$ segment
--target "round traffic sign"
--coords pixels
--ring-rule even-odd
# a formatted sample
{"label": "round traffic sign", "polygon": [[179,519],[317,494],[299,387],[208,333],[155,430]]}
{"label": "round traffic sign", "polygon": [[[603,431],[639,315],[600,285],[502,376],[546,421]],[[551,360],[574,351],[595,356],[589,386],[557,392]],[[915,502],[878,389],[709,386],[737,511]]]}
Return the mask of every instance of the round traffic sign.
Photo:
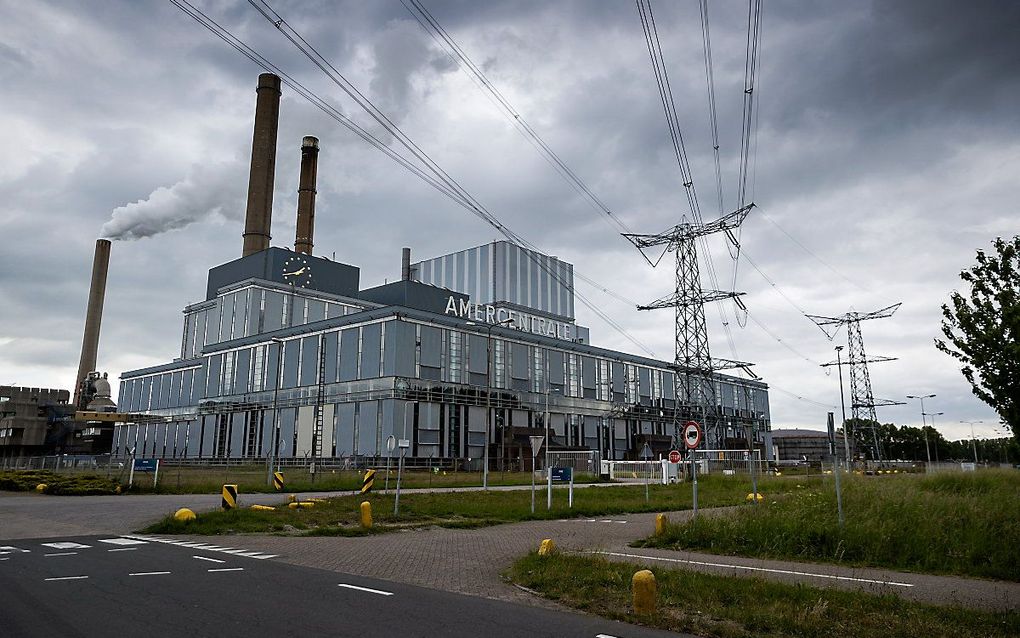
{"label": "round traffic sign", "polygon": [[685,444],[688,449],[695,449],[700,445],[702,438],[702,433],[699,424],[693,421],[688,421],[685,425],[683,434]]}
{"label": "round traffic sign", "polygon": [[668,457],[669,462],[673,464],[679,464],[681,461],[681,453],[677,450],[670,450]]}

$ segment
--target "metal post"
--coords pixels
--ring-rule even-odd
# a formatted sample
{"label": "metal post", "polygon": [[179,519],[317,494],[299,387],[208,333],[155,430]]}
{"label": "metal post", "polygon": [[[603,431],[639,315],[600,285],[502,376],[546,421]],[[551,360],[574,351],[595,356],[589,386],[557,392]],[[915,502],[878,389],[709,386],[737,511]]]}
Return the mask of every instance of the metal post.
{"label": "metal post", "polygon": [[494,371],[492,363],[492,358],[491,354],[492,346],[492,324],[487,327],[487,367],[486,376],[487,382],[486,405],[486,420],[484,438],[483,467],[483,490],[488,491],[488,465],[489,443],[489,431],[492,423],[491,410],[492,375]]}
{"label": "metal post", "polygon": [[850,472],[850,462],[851,458],[847,431],[848,427],[847,423],[845,407],[845,401],[842,372],[840,353],[844,346],[836,346],[837,360],[837,366],[840,385],[841,402],[842,422],[843,435],[845,452],[845,462],[847,471]]}
{"label": "metal post", "polygon": [[272,439],[270,443],[269,457],[269,461],[267,465],[267,485],[272,486],[274,465],[278,458],[278,453],[277,449],[279,444],[278,439],[278,396],[281,374],[280,368],[282,359],[283,343],[282,339],[273,338],[271,341],[277,345],[277,355],[273,402]]}
{"label": "metal post", "polygon": [[398,473],[394,505],[394,516],[396,517],[399,512],[399,502],[402,472],[404,461],[404,450],[406,449],[401,447],[398,459]]}
{"label": "metal post", "polygon": [[549,449],[551,445],[551,437],[549,400],[551,389],[548,384],[548,379],[547,382],[545,424],[546,433],[545,437],[545,469],[547,476],[547,509],[551,509],[552,501],[552,483],[551,468],[549,464]]}
{"label": "metal post", "polygon": [[833,469],[835,480],[835,484],[837,503],[839,525],[841,529],[844,527],[844,515],[842,502],[841,483],[841,471],[839,467],[837,455],[833,454]]}
{"label": "metal post", "polygon": [[692,471],[692,481],[693,503],[693,515],[697,517],[698,509],[698,495],[697,472],[697,463],[695,455],[695,450],[689,450],[689,455],[691,459]]}
{"label": "metal post", "polygon": [[534,514],[535,512],[536,489],[535,474],[535,462],[537,458],[536,451],[532,450],[532,458],[533,460],[531,474],[531,513]]}

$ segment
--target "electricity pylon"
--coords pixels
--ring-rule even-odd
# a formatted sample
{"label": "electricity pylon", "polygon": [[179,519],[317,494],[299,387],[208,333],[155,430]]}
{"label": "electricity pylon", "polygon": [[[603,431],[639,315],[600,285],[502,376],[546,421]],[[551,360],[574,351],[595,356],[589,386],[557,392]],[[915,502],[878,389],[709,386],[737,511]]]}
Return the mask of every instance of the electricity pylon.
{"label": "electricity pylon", "polygon": [[[704,303],[739,297],[745,293],[703,289],[701,285],[696,242],[700,238],[719,232],[726,232],[730,240],[736,242],[732,231],[739,226],[755,204],[751,203],[714,221],[702,224],[684,222],[659,234],[650,235],[627,233],[623,235],[638,248],[653,267],[659,264],[667,252],[674,251],[676,259],[676,283],[674,292],[647,305],[638,306],[638,310],[651,310],[671,307],[675,309],[675,349],[674,372],[675,405],[674,414],[674,435],[677,446],[682,443],[681,433],[687,419],[700,416],[708,448],[721,448],[723,442],[722,421],[717,399],[714,371],[741,367],[749,372],[750,363],[711,357],[704,310]],[[654,261],[647,256],[645,249],[661,246],[662,252]]]}
{"label": "electricity pylon", "polygon": [[[891,317],[902,304],[897,303],[869,313],[861,313],[852,311],[837,317],[808,315],[827,335],[831,342],[841,326],[847,325],[849,358],[844,364],[850,366],[851,400],[852,418],[866,430],[870,430],[873,450],[873,459],[882,460],[882,452],[876,430],[877,425],[876,406],[904,405],[904,402],[874,398],[867,363],[894,361],[896,357],[875,356],[868,358],[865,352],[864,344],[860,323],[866,320]],[[821,365],[825,367],[839,365],[836,361]]]}

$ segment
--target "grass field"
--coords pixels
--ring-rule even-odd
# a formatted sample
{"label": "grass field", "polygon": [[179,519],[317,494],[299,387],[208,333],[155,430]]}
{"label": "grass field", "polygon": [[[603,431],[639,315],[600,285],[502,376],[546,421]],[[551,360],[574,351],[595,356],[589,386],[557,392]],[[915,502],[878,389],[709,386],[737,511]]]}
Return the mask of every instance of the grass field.
{"label": "grass field", "polygon": [[120,486],[115,480],[98,474],[92,473],[59,474],[46,470],[24,470],[22,471],[0,471],[0,490],[9,491],[35,491],[39,485],[45,485],[43,493],[55,495],[105,495],[122,493]]}
{"label": "grass field", "polygon": [[653,569],[658,587],[658,608],[655,614],[638,616],[631,612],[631,577],[641,567],[590,556],[558,555],[540,557],[533,553],[517,561],[507,573],[512,581],[573,608],[617,620],[709,637],[820,638],[834,636],[849,638],[914,638],[921,635],[959,638],[1020,636],[1020,613],[994,613],[928,605],[897,598],[752,579],[712,575],[682,570]]}
{"label": "grass field", "polygon": [[640,545],[665,548],[706,550],[714,553],[772,558],[785,558],[886,567],[931,573],[946,573],[1020,581],[1020,472],[990,470],[981,472],[943,474],[927,476],[854,477],[844,482],[845,529],[839,529],[831,478],[823,488],[817,484],[783,495],[770,495],[759,507],[743,508],[727,516],[705,517],[686,523],[668,525],[665,535],[645,539]]}
{"label": "grass field", "polygon": [[[540,485],[536,495],[536,513],[530,511],[530,490],[506,491],[402,494],[400,517],[393,517],[393,497],[389,495],[349,496],[334,498],[306,510],[292,510],[285,507],[267,512],[244,509],[201,514],[196,521],[181,523],[169,516],[143,531],[151,533],[177,533],[218,534],[239,532],[305,533],[343,535],[364,533],[358,526],[360,501],[368,500],[372,503],[377,532],[415,525],[438,525],[452,527],[474,527],[526,520],[600,516],[632,512],[651,512],[688,509],[693,506],[690,485],[650,486],[650,500],[645,502],[645,486],[614,486],[575,489],[574,508],[568,510],[566,489],[554,489],[553,509],[546,509],[544,488]],[[699,505],[705,507],[742,504],[749,489],[745,478],[713,476],[699,481]],[[777,494],[800,489],[797,485],[820,485],[821,479],[802,480],[766,479],[760,488]]]}

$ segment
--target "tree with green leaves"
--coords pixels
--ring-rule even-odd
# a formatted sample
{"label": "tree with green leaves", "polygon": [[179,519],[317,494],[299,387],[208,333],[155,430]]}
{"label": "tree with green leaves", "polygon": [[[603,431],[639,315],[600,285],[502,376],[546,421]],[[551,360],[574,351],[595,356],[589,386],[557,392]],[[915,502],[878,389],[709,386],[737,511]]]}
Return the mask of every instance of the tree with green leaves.
{"label": "tree with green leaves", "polygon": [[993,243],[994,253],[977,250],[977,264],[961,273],[961,278],[970,288],[968,295],[954,290],[949,303],[942,306],[943,316],[942,329],[945,339],[935,339],[937,349],[958,359],[962,364],[962,374],[971,385],[974,394],[997,411],[1002,421],[1012,429],[1014,436],[1020,439],[1020,235],[1008,240],[997,238]]}

